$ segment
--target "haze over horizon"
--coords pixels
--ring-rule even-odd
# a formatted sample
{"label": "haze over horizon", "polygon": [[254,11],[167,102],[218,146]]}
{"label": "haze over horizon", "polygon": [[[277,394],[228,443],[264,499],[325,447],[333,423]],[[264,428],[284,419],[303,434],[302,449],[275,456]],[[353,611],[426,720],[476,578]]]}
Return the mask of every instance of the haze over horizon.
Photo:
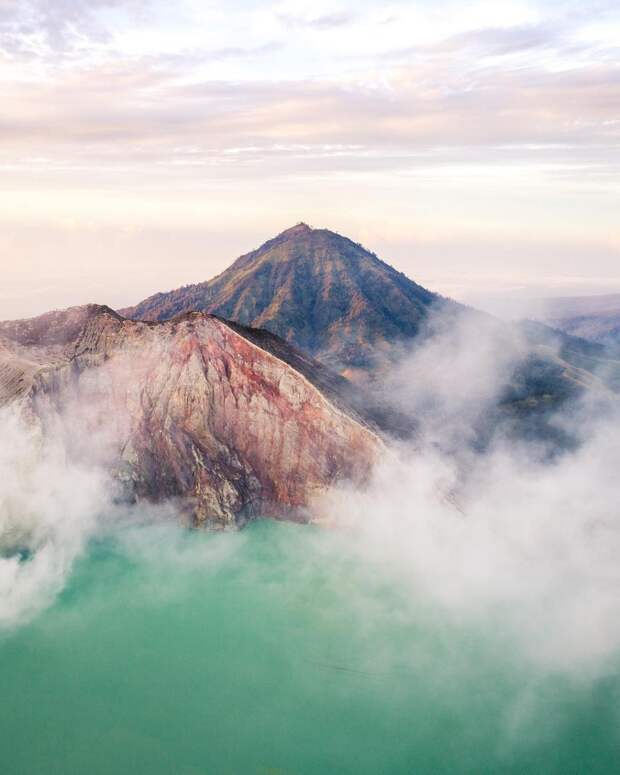
{"label": "haze over horizon", "polygon": [[587,3],[525,0],[457,2],[306,1],[211,3],[181,0],[173,5],[156,0],[97,0],[91,3],[0,0],[0,71],[3,99],[0,204],[4,281],[0,293],[0,319],[23,317],[92,300],[121,308],[155,292],[209,279],[241,255],[300,220],[347,235],[430,289],[477,305],[487,299],[620,291],[620,241],[617,228],[620,132],[620,8],[608,0]]}

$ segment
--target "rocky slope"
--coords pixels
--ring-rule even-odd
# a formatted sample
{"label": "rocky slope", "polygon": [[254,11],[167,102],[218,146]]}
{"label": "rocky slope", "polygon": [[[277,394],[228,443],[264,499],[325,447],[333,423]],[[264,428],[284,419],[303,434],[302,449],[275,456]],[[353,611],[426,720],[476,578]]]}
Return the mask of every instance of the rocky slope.
{"label": "rocky slope", "polygon": [[123,310],[122,314],[133,319],[160,321],[191,310],[206,311],[243,324],[267,329],[334,369],[350,377],[365,376],[388,366],[397,356],[401,345],[416,336],[424,325],[430,310],[445,307],[456,309],[461,307],[425,289],[388,265],[358,244],[333,232],[299,224],[267,242],[258,249],[237,259],[226,271],[209,281],[153,296],[133,307]]}
{"label": "rocky slope", "polygon": [[314,498],[340,478],[362,483],[383,446],[373,428],[352,408],[342,389],[342,381],[274,336],[244,328],[203,313],[190,313],[164,323],[130,322],[108,308],[91,305],[34,319],[0,324],[0,405],[14,404],[49,433],[64,434],[70,454],[84,461],[110,468],[129,496],[158,500],[176,497],[189,522],[214,526],[238,525],[257,515],[303,519]]}

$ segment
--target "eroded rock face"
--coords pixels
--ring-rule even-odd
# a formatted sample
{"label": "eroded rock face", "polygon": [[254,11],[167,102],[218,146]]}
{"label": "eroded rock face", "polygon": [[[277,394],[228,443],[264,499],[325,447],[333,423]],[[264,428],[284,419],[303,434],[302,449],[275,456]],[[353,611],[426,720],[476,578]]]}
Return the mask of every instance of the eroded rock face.
{"label": "eroded rock face", "polygon": [[0,403],[16,403],[49,433],[64,433],[71,455],[110,467],[129,495],[154,499],[176,498],[191,523],[233,527],[257,515],[304,519],[315,497],[342,478],[363,482],[383,444],[375,433],[339,396],[337,377],[331,384],[329,373],[273,336],[249,331],[200,312],[162,323],[128,321],[105,307],[91,307],[68,311],[65,318],[53,317],[53,336],[45,326],[43,335],[32,321],[0,325]]}

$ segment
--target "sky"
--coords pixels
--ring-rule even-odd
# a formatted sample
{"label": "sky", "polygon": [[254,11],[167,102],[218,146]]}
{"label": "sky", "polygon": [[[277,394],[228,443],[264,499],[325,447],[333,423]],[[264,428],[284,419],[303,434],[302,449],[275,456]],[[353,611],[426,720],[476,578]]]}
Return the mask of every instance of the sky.
{"label": "sky", "polygon": [[299,221],[351,236],[430,289],[482,306],[533,297],[620,291],[620,5],[614,0],[340,1],[175,0],[0,0],[0,319],[23,317],[74,304],[97,302],[122,307],[157,291],[209,279],[242,254]]}

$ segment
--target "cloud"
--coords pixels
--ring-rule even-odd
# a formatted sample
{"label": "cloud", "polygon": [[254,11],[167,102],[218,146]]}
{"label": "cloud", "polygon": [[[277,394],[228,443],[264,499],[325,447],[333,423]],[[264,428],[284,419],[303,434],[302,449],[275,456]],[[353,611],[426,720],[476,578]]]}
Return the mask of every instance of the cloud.
{"label": "cloud", "polygon": [[[436,164],[516,163],[539,163],[542,149],[572,176],[576,167],[593,177],[616,165],[620,124],[617,96],[620,82],[617,53],[570,37],[578,22],[567,12],[562,18],[504,27],[464,28],[454,34],[403,49],[364,50],[365,38],[359,40],[360,57],[325,54],[341,74],[305,75],[281,68],[297,58],[297,26],[328,30],[358,20],[365,30],[373,17],[366,9],[314,7],[290,3],[274,7],[264,15],[234,18],[236,24],[253,21],[261,33],[232,40],[223,36],[221,46],[151,47],[150,53],[122,53],[109,37],[102,10],[142,14],[150,4],[134,0],[99,0],[91,5],[67,1],[51,4],[37,1],[0,8],[0,30],[31,56],[46,52],[46,69],[32,70],[28,77],[5,81],[5,109],[0,126],[0,160],[15,177],[39,158],[42,170],[71,177],[71,170],[130,164],[150,176],[153,162],[176,177],[206,174],[209,169],[231,176],[420,169]],[[226,152],[239,147],[262,149],[241,159]],[[291,36],[283,36],[274,20],[285,18],[292,27]],[[82,44],[85,40],[103,43],[87,55]],[[213,77],[239,67],[240,77]],[[73,52],[70,66],[62,65],[64,53]],[[193,147],[192,156],[178,150]]]}
{"label": "cloud", "polygon": [[278,18],[284,22],[286,26],[293,27],[302,27],[320,30],[326,30],[343,27],[352,23],[357,18],[357,14],[352,11],[342,11],[313,16],[304,16],[281,13],[278,14]]}
{"label": "cloud", "polygon": [[474,50],[482,55],[491,56],[512,54],[538,48],[555,47],[564,39],[557,25],[527,25],[499,28],[485,28],[466,31],[453,36],[428,48],[432,51],[439,53],[467,50]]}
{"label": "cloud", "polygon": [[[435,162],[472,161],[540,159],[542,148],[560,163],[598,167],[617,158],[620,135],[619,106],[620,70],[609,64],[552,72],[536,68],[486,68],[470,73],[458,73],[448,64],[397,68],[385,87],[373,88],[358,83],[341,84],[324,81],[187,82],[177,68],[164,61],[129,60],[98,67],[74,70],[57,79],[53,101],[47,99],[49,84],[22,84],[6,87],[6,109],[0,129],[4,161],[15,163],[25,157],[78,163],[177,162],[185,158],[176,149],[194,147],[193,162],[202,157],[204,165],[217,164],[219,169],[239,169],[248,163],[226,153],[228,148],[270,148],[269,153],[255,152],[253,160],[266,174],[286,159],[303,171],[304,158],[311,170],[322,154],[319,166],[330,169],[325,150],[332,146],[331,169],[347,169],[347,154],[362,169],[415,167],[425,163],[424,154]],[[212,53],[219,59],[248,53],[235,48]]]}
{"label": "cloud", "polygon": [[0,414],[1,437],[0,442],[0,631],[30,619],[53,601],[64,585],[75,562],[95,528],[100,510],[108,504],[104,472],[68,462],[63,444],[51,439],[45,439],[38,428],[25,424],[13,410],[1,409]]}
{"label": "cloud", "polygon": [[601,411],[594,401],[567,404],[554,423],[580,436],[581,447],[549,460],[540,441],[518,442],[510,435],[499,432],[484,450],[475,452],[478,422],[494,412],[508,374],[521,362],[528,348],[509,329],[465,317],[462,323],[435,321],[436,335],[409,355],[381,392],[387,401],[394,397],[399,409],[408,408],[421,422],[415,445],[398,447],[380,463],[368,491],[353,491],[345,486],[327,494],[320,513],[331,518],[344,557],[356,556],[371,564],[375,575],[397,585],[414,609],[424,606],[451,621],[494,632],[498,645],[508,653],[549,670],[574,672],[580,676],[605,670],[620,648],[620,571],[616,562],[620,546],[620,522],[617,506],[617,467],[620,461],[618,402]]}
{"label": "cloud", "polygon": [[90,0],[86,3],[75,0],[21,0],[15,2],[9,1],[0,6],[0,48],[11,55],[42,56],[65,54],[71,53],[75,48],[81,48],[85,42],[94,43],[106,42],[110,40],[110,31],[100,16],[100,12],[119,9],[131,14],[141,14],[151,3],[147,0]]}

